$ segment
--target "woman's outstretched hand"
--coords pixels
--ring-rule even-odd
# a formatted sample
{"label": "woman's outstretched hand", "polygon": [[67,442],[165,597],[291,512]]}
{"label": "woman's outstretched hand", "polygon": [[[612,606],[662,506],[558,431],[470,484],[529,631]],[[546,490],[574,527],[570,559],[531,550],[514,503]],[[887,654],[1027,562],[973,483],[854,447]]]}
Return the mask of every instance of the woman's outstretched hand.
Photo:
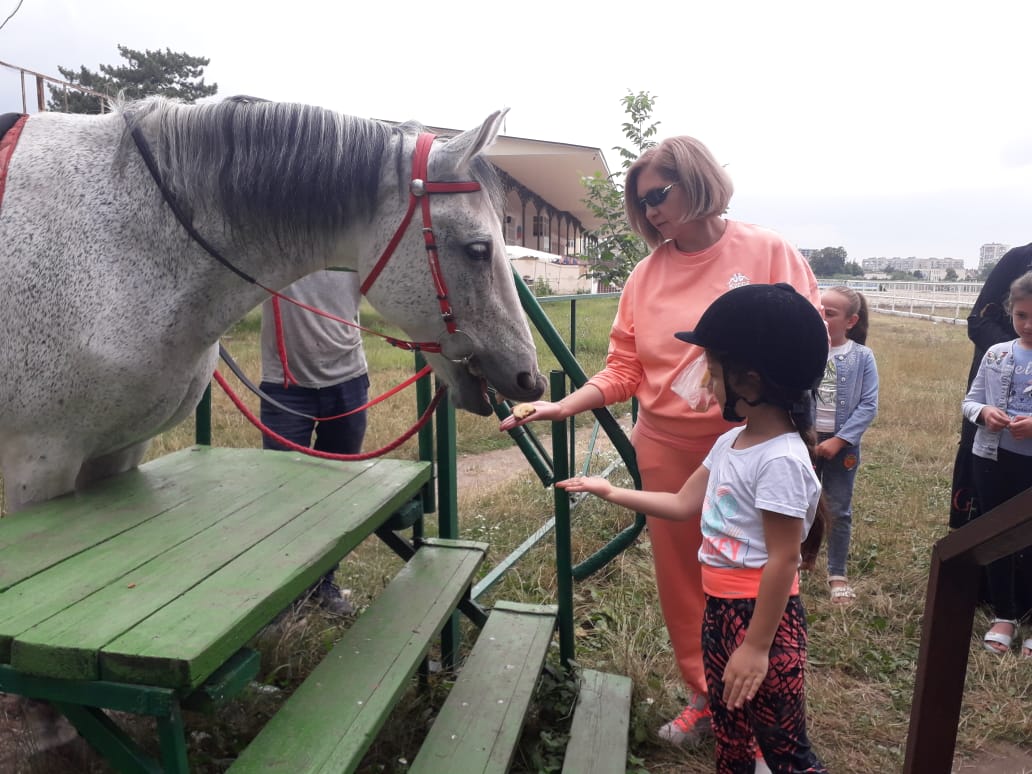
{"label": "woman's outstretched hand", "polygon": [[529,404],[519,404],[533,407],[533,412],[522,419],[513,414],[503,420],[499,426],[499,431],[507,431],[532,421],[545,420],[550,420],[554,421],[564,419],[562,409],[557,402],[536,401]]}
{"label": "woman's outstretched hand", "polygon": [[609,481],[603,477],[588,477],[578,476],[557,482],[555,486],[566,490],[569,492],[586,492],[604,498],[611,494],[613,487]]}

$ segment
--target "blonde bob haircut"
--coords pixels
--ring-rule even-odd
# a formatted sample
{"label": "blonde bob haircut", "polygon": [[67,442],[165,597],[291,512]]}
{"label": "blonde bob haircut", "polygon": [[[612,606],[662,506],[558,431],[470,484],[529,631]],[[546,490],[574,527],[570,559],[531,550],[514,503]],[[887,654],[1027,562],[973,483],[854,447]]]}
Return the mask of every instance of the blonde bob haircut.
{"label": "blonde bob haircut", "polygon": [[689,136],[676,136],[664,140],[657,146],[647,150],[628,168],[624,191],[624,202],[627,219],[633,230],[641,236],[652,249],[657,247],[665,240],[649,221],[639,202],[641,195],[636,184],[643,168],[652,167],[664,180],[682,185],[689,206],[679,220],[685,222],[716,215],[722,215],[727,211],[734,189],[730,176],[701,141]]}

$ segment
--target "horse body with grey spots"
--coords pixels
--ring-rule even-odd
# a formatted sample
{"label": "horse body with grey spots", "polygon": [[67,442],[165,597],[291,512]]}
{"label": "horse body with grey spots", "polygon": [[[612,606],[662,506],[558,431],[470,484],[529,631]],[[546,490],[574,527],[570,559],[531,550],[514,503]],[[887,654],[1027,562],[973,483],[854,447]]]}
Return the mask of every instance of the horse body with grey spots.
{"label": "horse body with grey spots", "polygon": [[[334,267],[354,269],[365,278],[397,228],[408,203],[412,153],[419,127],[393,126],[308,106],[241,100],[194,106],[155,99],[121,105],[105,116],[41,114],[29,118],[10,163],[0,218],[0,465],[9,512],[138,465],[152,436],[177,424],[195,409],[215,367],[219,337],[267,294],[214,259],[174,216],[126,130],[137,125],[153,151],[160,176],[198,233],[239,270],[276,290],[313,271]],[[428,178],[434,181],[478,180],[482,191],[432,197],[431,206],[442,271],[459,327],[472,343],[472,358],[460,364],[431,353],[426,356],[459,408],[489,415],[484,377],[509,398],[532,399],[544,392],[532,338],[518,301],[501,234],[497,180],[480,153],[495,139],[503,114],[495,113],[477,128],[431,147]],[[417,217],[367,294],[371,304],[415,341],[440,341],[446,334]]]}

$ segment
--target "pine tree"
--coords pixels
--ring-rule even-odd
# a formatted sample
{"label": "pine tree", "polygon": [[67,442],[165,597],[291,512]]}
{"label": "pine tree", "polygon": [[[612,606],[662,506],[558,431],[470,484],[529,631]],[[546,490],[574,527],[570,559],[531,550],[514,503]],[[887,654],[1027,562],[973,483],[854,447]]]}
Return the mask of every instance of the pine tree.
{"label": "pine tree", "polygon": [[[167,49],[138,51],[119,45],[119,54],[127,63],[115,66],[101,64],[97,73],[82,66],[77,70],[59,66],[58,70],[67,81],[113,98],[120,94],[129,99],[158,95],[178,99],[189,104],[218,92],[217,84],[204,84],[203,69],[210,63],[209,59]],[[106,109],[97,96],[77,90],[48,84],[50,95],[48,110],[76,113],[99,113]]]}

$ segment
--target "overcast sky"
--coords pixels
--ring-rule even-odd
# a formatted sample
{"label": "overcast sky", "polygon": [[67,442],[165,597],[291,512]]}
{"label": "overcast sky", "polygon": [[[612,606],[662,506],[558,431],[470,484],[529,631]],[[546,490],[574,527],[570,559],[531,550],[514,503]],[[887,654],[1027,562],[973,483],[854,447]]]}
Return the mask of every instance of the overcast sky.
{"label": "overcast sky", "polygon": [[[469,129],[498,107],[510,107],[504,134],[599,147],[614,170],[620,161],[611,147],[624,144],[622,96],[644,90],[658,97],[653,119],[661,121],[660,136],[689,133],[708,144],[737,185],[729,216],[775,228],[800,247],[844,246],[852,259],[879,256],[955,257],[974,267],[982,243],[1024,244],[1032,241],[1032,102],[1029,91],[1032,3],[1027,0],[869,0],[863,3],[779,0],[627,3],[523,0],[513,3],[455,0],[445,3],[390,0],[340,2],[239,0],[26,0],[0,31],[0,60],[59,78],[57,68],[121,64],[117,44],[140,50],[168,48],[210,58],[205,80],[218,83],[220,96],[244,93],[284,101],[308,102],[359,116]],[[22,110],[18,72],[0,68],[0,112]],[[0,0],[0,22],[15,10],[19,0]]]}

